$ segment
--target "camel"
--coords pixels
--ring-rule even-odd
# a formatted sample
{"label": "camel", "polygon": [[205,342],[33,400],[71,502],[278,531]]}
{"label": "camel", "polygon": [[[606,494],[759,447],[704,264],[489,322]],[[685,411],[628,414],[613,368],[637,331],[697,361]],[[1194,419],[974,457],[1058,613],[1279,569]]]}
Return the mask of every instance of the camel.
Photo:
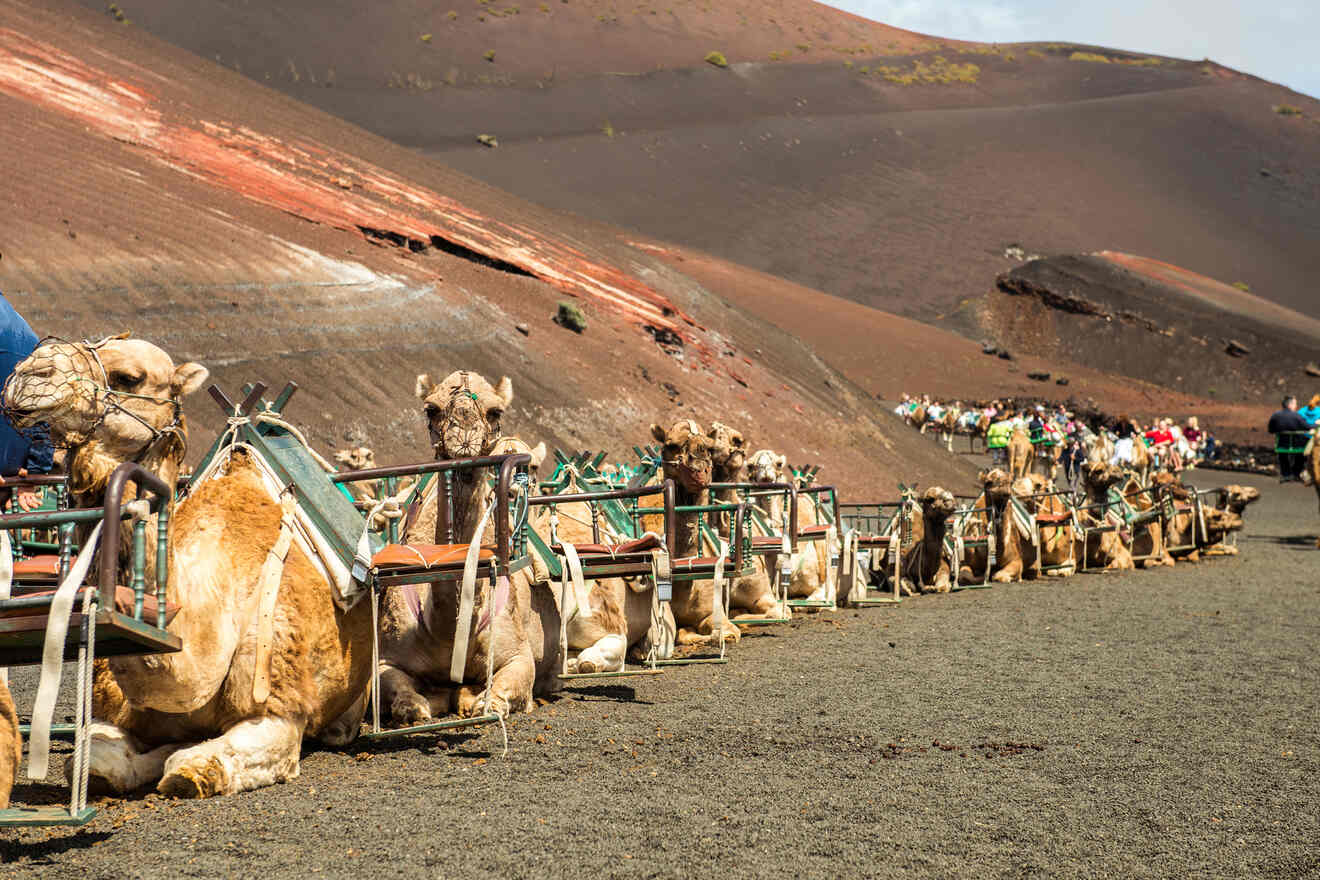
{"label": "camel", "polygon": [[[828,564],[831,552],[842,547],[828,547],[819,541],[802,541],[793,562],[788,593],[789,597],[818,601],[837,602],[838,572]],[[748,477],[751,482],[768,483],[801,482],[788,474],[787,458],[767,448],[756,452],[748,461]],[[814,525],[819,522],[819,513],[814,496],[800,495],[797,528]],[[783,496],[756,499],[771,523],[783,522]],[[770,557],[766,562],[772,570],[777,557]]]}
{"label": "camel", "polygon": [[1151,469],[1154,460],[1142,436],[1134,436],[1132,444],[1132,457],[1128,466],[1135,475],[1139,487],[1146,487],[1150,485]]}
{"label": "camel", "polygon": [[[1320,442],[1316,442],[1318,438],[1313,437],[1309,444],[1310,448],[1310,452],[1307,461],[1307,469],[1311,477],[1311,483],[1317,494],[1318,503],[1320,503]],[[1318,536],[1316,546],[1320,549],[1320,536]]]}
{"label": "camel", "polygon": [[949,453],[953,454],[953,439],[958,427],[961,414],[961,410],[951,406],[945,410],[939,422],[941,439]]}
{"label": "camel", "polygon": [[[257,693],[258,607],[262,566],[280,534],[283,510],[266,489],[254,463],[241,450],[232,456],[223,475],[193,485],[174,511],[169,538],[170,566],[166,594],[180,608],[167,629],[182,640],[182,651],[168,654],[116,657],[96,663],[90,747],[90,774],[116,792],[126,792],[154,782],[162,794],[185,797],[231,794],[297,778],[303,737],[341,746],[357,736],[370,674],[371,610],[367,601],[343,610],[334,603],[332,586],[295,540],[279,575],[269,647],[269,694]],[[207,368],[195,363],[177,364],[156,345],[124,335],[93,343],[52,342],[40,346],[17,367],[5,390],[4,404],[18,427],[48,422],[55,444],[69,447],[69,469],[75,507],[100,507],[109,474],[122,462],[135,461],[173,488],[186,451],[187,429],[181,414],[183,398],[206,382]],[[155,518],[148,525],[147,551],[148,593],[154,588]],[[126,549],[130,527],[125,524],[119,545]]]}
{"label": "camel", "polygon": [[[626,655],[641,662],[654,654],[655,659],[670,659],[676,627],[668,603],[655,602],[653,585],[647,578],[598,578],[590,582],[585,605],[580,602],[576,591],[570,588],[561,597],[561,612],[567,620],[565,650],[577,653],[567,659],[566,669],[571,674],[617,671],[624,667]],[[553,537],[551,512],[547,506],[535,506],[529,523],[547,546],[565,542],[577,545],[596,543],[589,506],[584,501],[557,505]],[[562,494],[572,494],[591,490],[579,486],[577,476],[572,476]],[[507,439],[496,445],[496,455],[518,450]],[[529,450],[537,464],[544,458],[544,444],[538,444],[537,450]]]}
{"label": "camel", "polygon": [[[986,493],[982,491],[967,510],[955,522],[960,524],[957,536],[972,544],[963,543],[957,578],[958,584],[969,585],[980,584],[989,578],[986,568],[989,564],[988,548],[974,543],[983,539],[990,533],[990,519],[993,509],[988,505]],[[983,574],[980,578],[975,574],[978,570]]]}
{"label": "camel", "polygon": [[22,758],[22,742],[17,711],[6,681],[0,679],[0,809],[8,808]]}
{"label": "camel", "polygon": [[[559,612],[547,579],[537,582],[530,566],[509,576],[507,603],[499,607],[498,589],[481,591],[474,601],[469,626],[472,634],[460,672],[461,683],[451,681],[459,599],[457,588],[429,583],[386,590],[380,608],[380,700],[390,717],[402,727],[428,723],[436,716],[456,712],[461,718],[493,713],[503,716],[534,709],[534,696],[551,694],[559,685]],[[495,387],[477,373],[456,370],[438,384],[427,374],[418,375],[414,392],[421,399],[435,458],[441,460],[488,456],[501,438],[500,422],[514,392],[507,376]],[[483,515],[493,495],[485,472],[473,469],[453,472],[453,539],[457,544],[488,543],[493,530]],[[441,543],[443,517],[426,509],[436,506],[443,479],[436,478],[419,515],[405,528],[406,543]],[[484,689],[488,662],[493,670],[489,692]]]}
{"label": "camel", "polygon": [[1007,448],[1008,468],[1011,479],[1015,481],[1024,477],[1031,471],[1035,454],[1035,449],[1031,443],[1028,433],[1021,427],[1015,427],[1011,434]]}
{"label": "camel", "polygon": [[[735,577],[731,580],[729,604],[733,622],[743,619],[785,618],[790,616],[790,608],[777,600],[774,581],[778,556],[758,556],[752,558],[752,570],[749,574]],[[712,482],[719,483],[745,482],[746,444],[741,433],[715,421],[707,431],[712,463]],[[713,503],[735,503],[739,500],[736,490],[712,490]],[[732,541],[728,516],[723,516],[720,531],[725,540]]]}
{"label": "camel", "polygon": [[[1145,521],[1133,525],[1132,540],[1129,550],[1132,557],[1147,557],[1140,562],[1141,568],[1146,569],[1176,565],[1174,558],[1166,549],[1168,540],[1162,515],[1151,515],[1157,508],[1160,502],[1160,492],[1170,490],[1174,484],[1181,487],[1181,483],[1175,475],[1162,471],[1152,478],[1151,491],[1143,491],[1135,474],[1129,477],[1120,491],[1134,510]],[[1181,525],[1182,530],[1190,529],[1191,516],[1184,514],[1185,520]],[[1182,489],[1181,496],[1184,500],[1188,497],[1186,490]]]}
{"label": "camel", "polygon": [[[710,440],[695,421],[684,419],[674,423],[667,429],[657,424],[651,424],[651,435],[661,446],[662,471],[664,478],[674,480],[676,503],[681,506],[702,504],[710,483],[713,466]],[[726,618],[722,602],[716,602],[714,581],[708,580],[683,581],[675,579],[670,605],[678,630],[677,643],[681,645],[708,644],[722,640],[737,642],[741,631]],[[673,539],[676,558],[703,556],[699,531],[699,514],[681,513],[676,516],[676,534]],[[660,532],[662,527],[657,516],[646,519],[648,530]]]}
{"label": "camel", "polygon": [[911,519],[911,545],[902,557],[900,586],[906,595],[914,595],[920,592],[946,593],[952,589],[949,557],[945,549],[945,538],[948,533],[948,520],[956,508],[956,501],[951,493],[940,487],[930,487],[919,498],[920,516],[914,510]]}
{"label": "camel", "polygon": [[[1118,511],[1110,509],[1109,490],[1124,480],[1124,471],[1119,467],[1104,461],[1092,460],[1087,463],[1082,472],[1082,486],[1086,498],[1084,506],[1096,510],[1082,510],[1079,515],[1084,526],[1098,524],[1108,517],[1122,516]],[[1119,532],[1107,531],[1085,540],[1083,565],[1088,568],[1102,568],[1114,570],[1135,568],[1130,553]],[[1119,527],[1127,529],[1126,522]]]}
{"label": "camel", "polygon": [[1043,496],[1036,499],[1036,515],[1040,539],[1039,558],[1041,572],[1048,577],[1067,577],[1076,573],[1078,553],[1077,539],[1069,506],[1062,497],[1051,493],[1054,489],[1053,483],[1039,475],[1029,475],[1033,486],[1032,494]]}
{"label": "camel", "polygon": [[995,468],[980,474],[978,478],[982,484],[986,503],[993,508],[997,524],[996,541],[998,567],[990,580],[999,583],[1035,578],[1038,546],[1033,539],[1035,529],[1036,501],[1029,496],[1035,494],[1037,486],[1029,476],[1015,478],[1001,469]]}
{"label": "camel", "polygon": [[[1221,490],[1220,499],[1215,508],[1207,511],[1207,530],[1209,534],[1203,556],[1239,555],[1237,546],[1224,543],[1227,533],[1242,530],[1246,507],[1260,499],[1260,491],[1253,487],[1231,484]],[[1213,524],[1211,510],[1215,510],[1232,516],[1214,516]],[[1314,458],[1315,452],[1313,448],[1312,456],[1307,465],[1314,468]]]}

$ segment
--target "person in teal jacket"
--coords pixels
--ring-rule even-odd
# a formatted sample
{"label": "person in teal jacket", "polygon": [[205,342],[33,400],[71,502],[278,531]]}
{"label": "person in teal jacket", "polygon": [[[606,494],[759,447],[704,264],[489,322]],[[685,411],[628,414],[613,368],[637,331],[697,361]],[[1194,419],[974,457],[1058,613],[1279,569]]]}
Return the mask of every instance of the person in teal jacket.
{"label": "person in teal jacket", "polygon": [[1315,394],[1310,400],[1306,406],[1298,410],[1298,414],[1304,419],[1313,427],[1320,426],[1320,394]]}

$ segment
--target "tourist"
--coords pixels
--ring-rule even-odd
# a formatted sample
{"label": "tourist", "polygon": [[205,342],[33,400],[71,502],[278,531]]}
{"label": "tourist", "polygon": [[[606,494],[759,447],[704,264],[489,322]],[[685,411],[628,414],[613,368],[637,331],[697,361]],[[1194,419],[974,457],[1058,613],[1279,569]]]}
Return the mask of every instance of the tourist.
{"label": "tourist", "polygon": [[1302,408],[1297,413],[1308,422],[1311,427],[1315,427],[1320,426],[1320,394],[1315,394],[1309,401],[1307,406]]}
{"label": "tourist", "polygon": [[1301,474],[1304,464],[1301,452],[1306,443],[1305,435],[1311,431],[1311,425],[1297,412],[1298,406],[1296,396],[1289,395],[1282,400],[1282,408],[1272,414],[1267,424],[1267,431],[1275,436],[1280,482],[1301,482]]}
{"label": "tourist", "polygon": [[1120,414],[1113,430],[1115,437],[1115,451],[1111,464],[1132,464],[1133,444],[1139,428],[1127,414]]}
{"label": "tourist", "polygon": [[[53,454],[47,426],[41,423],[20,433],[6,419],[0,419],[0,486],[4,485],[4,476],[17,477],[50,472],[53,462]],[[0,294],[0,374],[7,380],[19,363],[32,353],[39,340],[29,325]],[[40,493],[31,489],[22,489],[17,494],[17,504],[24,511],[34,510],[41,505]],[[13,490],[5,488],[0,490],[0,507],[8,506]]]}

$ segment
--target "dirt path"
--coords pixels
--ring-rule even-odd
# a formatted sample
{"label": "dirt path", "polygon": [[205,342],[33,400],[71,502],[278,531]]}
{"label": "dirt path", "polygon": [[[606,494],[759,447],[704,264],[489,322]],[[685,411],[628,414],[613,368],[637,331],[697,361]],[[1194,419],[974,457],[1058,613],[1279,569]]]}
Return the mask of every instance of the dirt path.
{"label": "dirt path", "polygon": [[1320,872],[1320,734],[1316,733],[1320,598],[1314,493],[1251,477],[1266,495],[1250,514],[1241,558],[1119,576],[1095,576],[909,600],[900,608],[837,612],[745,638],[728,666],[678,669],[622,686],[570,688],[559,701],[510,724],[510,756],[499,758],[499,732],[307,755],[299,781],[267,790],[199,803],[146,798],[100,803],[102,813],[85,829],[9,833],[0,843],[6,877],[304,876],[354,877],[384,872],[401,876],[891,876],[1299,875]]}

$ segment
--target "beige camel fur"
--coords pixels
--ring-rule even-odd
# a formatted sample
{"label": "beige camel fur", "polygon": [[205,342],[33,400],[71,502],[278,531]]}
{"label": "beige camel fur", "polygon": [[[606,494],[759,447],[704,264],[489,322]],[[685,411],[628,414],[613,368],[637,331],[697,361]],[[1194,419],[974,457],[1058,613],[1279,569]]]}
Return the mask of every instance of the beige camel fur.
{"label": "beige camel fur", "polygon": [[22,742],[17,711],[6,682],[0,681],[0,809],[8,808],[22,757]]}
{"label": "beige camel fur", "polygon": [[[567,662],[568,673],[592,673],[620,670],[624,665],[626,655],[644,661],[654,650],[656,659],[671,658],[676,629],[668,603],[655,603],[654,585],[648,578],[599,578],[590,582],[587,608],[580,608],[575,591],[570,588],[561,599],[561,612],[567,619],[566,632],[570,656]],[[531,525],[547,546],[557,543],[587,544],[598,543],[592,530],[590,508],[585,502],[557,505],[554,540],[551,534],[552,515],[547,506],[536,506]],[[562,494],[573,494],[585,491],[573,476],[566,484]]]}
{"label": "beige camel fur", "polygon": [[1139,435],[1133,437],[1131,461],[1128,466],[1136,476],[1138,485],[1142,487],[1149,486],[1151,477],[1152,457],[1143,437]]}
{"label": "beige camel fur", "polygon": [[[1131,557],[1148,557],[1139,563],[1141,568],[1149,569],[1176,565],[1175,560],[1165,549],[1167,544],[1162,516],[1154,516],[1138,524],[1134,524],[1130,549]],[[1159,504],[1159,490],[1154,487],[1179,482],[1176,476],[1162,471],[1152,478],[1151,491],[1143,491],[1135,474],[1129,476],[1120,490],[1138,515],[1146,516]],[[1185,525],[1190,526],[1190,518]]]}
{"label": "beige camel fur", "polygon": [[1031,475],[1032,493],[1043,496],[1036,499],[1036,513],[1040,538],[1040,562],[1042,573],[1048,577],[1068,577],[1076,572],[1077,549],[1075,532],[1067,503],[1060,497],[1049,493],[1054,491],[1054,484],[1041,475]]}
{"label": "beige camel fur", "polygon": [[[1221,499],[1213,510],[1217,510],[1220,515],[1213,515],[1207,510],[1207,529],[1209,536],[1203,555],[1209,556],[1238,555],[1239,550],[1236,546],[1223,543],[1228,533],[1242,530],[1247,507],[1260,499],[1260,491],[1253,487],[1231,484],[1223,487]],[[1314,468],[1315,462],[1314,456],[1310,461],[1310,466]]]}
{"label": "beige camel fur", "polygon": [[[1311,444],[1311,452],[1307,462],[1307,467],[1311,477],[1312,486],[1316,490],[1318,503],[1320,500],[1320,437],[1316,437]],[[1320,536],[1318,536],[1316,546],[1320,549]]]}
{"label": "beige camel fur", "polygon": [[991,580],[999,584],[1036,577],[1037,548],[1029,534],[1024,534],[1012,513],[1009,503],[1010,497],[1017,496],[1034,520],[1036,509],[1035,499],[1031,498],[1036,488],[1030,476],[1015,479],[1001,469],[995,468],[981,474],[979,478],[988,503],[995,511],[997,527],[996,535],[997,567]]}
{"label": "beige camel fur", "polygon": [[[791,573],[788,594],[790,598],[833,602],[837,601],[837,572],[829,567],[830,548],[824,546],[824,542],[804,541],[799,543],[797,552],[791,562]],[[770,449],[757,450],[748,461],[748,481],[762,484],[790,482],[796,479],[787,472],[787,458]],[[784,500],[782,495],[756,498],[758,506],[764,511],[769,522],[776,524],[784,522]],[[812,496],[799,496],[798,528],[817,524],[819,514]],[[772,573],[778,564],[778,554],[766,558],[767,567]]]}
{"label": "beige camel fur", "polygon": [[912,522],[911,545],[903,555],[901,563],[901,588],[908,596],[923,592],[945,593],[951,590],[950,561],[945,551],[944,540],[948,530],[948,520],[956,508],[956,501],[951,493],[940,487],[931,487],[924,491],[918,500],[919,510],[913,509]]}
{"label": "beige camel fur", "polygon": [[962,411],[954,407],[947,407],[939,423],[941,439],[949,453],[953,453],[953,441]]}
{"label": "beige camel fur", "polygon": [[[1093,510],[1082,510],[1079,515],[1085,525],[1095,524],[1104,520],[1099,506],[1108,504],[1108,492],[1110,488],[1125,481],[1126,477],[1121,467],[1093,459],[1085,465],[1082,472],[1082,486],[1085,497],[1084,506],[1097,508]],[[1124,569],[1134,568],[1130,552],[1119,533],[1112,531],[1106,531],[1092,536],[1087,540],[1085,565],[1089,568]]]}
{"label": "beige camel fur", "polygon": [[[229,794],[295,778],[299,773],[300,744],[305,735],[338,745],[350,741],[359,729],[370,671],[370,606],[362,601],[345,613],[332,601],[332,588],[295,543],[284,564],[276,602],[270,696],[260,704],[253,697],[259,571],[280,531],[281,508],[270,498],[248,457],[239,451],[223,476],[194,486],[172,515],[168,599],[181,608],[167,629],[183,640],[180,653],[119,657],[96,663],[89,771],[115,791],[125,792],[154,782],[160,792],[177,796]],[[70,477],[77,507],[100,507],[107,478],[119,463],[134,459],[173,487],[186,449],[186,430],[179,416],[182,399],[206,381],[207,369],[195,363],[175,364],[164,351],[145,341],[115,337],[97,344],[54,343],[42,346],[16,368],[4,401],[22,425],[49,422],[55,444],[70,446]],[[149,527],[147,573],[154,572],[154,519]],[[127,547],[127,525],[120,546]]]}
{"label": "beige camel fur", "polygon": [[[555,596],[547,581],[538,582],[531,566],[510,575],[507,604],[497,609],[497,592],[485,582],[473,605],[461,684],[448,682],[457,628],[459,592],[455,584],[430,583],[387,589],[381,602],[380,635],[381,704],[400,725],[422,724],[452,711],[465,718],[492,712],[505,715],[534,709],[534,696],[552,693],[559,684],[559,614]],[[457,370],[437,384],[426,374],[418,375],[414,391],[422,403],[436,460],[488,456],[501,438],[500,421],[514,394],[507,376],[495,387],[477,373]],[[441,475],[434,479],[421,515],[407,525],[405,542],[418,544],[445,543],[451,528],[455,544],[493,543],[493,521],[488,518],[479,535],[482,513],[493,500],[488,473],[479,470],[453,471],[453,522],[444,523],[445,514],[427,516],[426,505],[435,505],[445,481]],[[489,693],[484,688],[488,662],[494,669]]]}
{"label": "beige camel fur", "polygon": [[[702,504],[707,495],[713,469],[711,443],[695,420],[682,419],[665,428],[657,424],[651,424],[651,435],[661,446],[662,476],[675,482],[676,503],[681,506]],[[712,580],[675,581],[670,605],[678,630],[677,643],[681,645],[708,644],[719,641],[722,632],[724,640],[736,642],[740,637],[740,630],[727,619],[721,603],[715,603],[715,586]],[[677,558],[705,556],[700,542],[698,514],[677,514],[674,550]],[[664,525],[658,515],[645,519],[646,529],[661,533]]]}
{"label": "beige camel fur", "polygon": [[[989,563],[988,549],[983,546],[973,544],[964,546],[958,573],[958,583],[965,585],[979,584],[988,579],[986,568]],[[983,490],[973,502],[962,523],[961,535],[965,541],[980,541],[990,532],[990,515],[992,510],[989,506],[986,494]]]}
{"label": "beige camel fur", "polygon": [[[771,556],[754,556],[751,560],[750,573],[732,578],[730,586],[729,611],[734,624],[740,619],[757,619],[790,617],[789,606],[777,601],[773,578],[777,576],[778,554]],[[747,445],[741,432],[715,421],[706,432],[712,459],[712,483],[734,483],[747,481],[746,468]],[[739,499],[736,489],[711,490],[712,503],[736,503]],[[727,542],[733,540],[729,524],[731,520],[728,516],[722,516],[721,535]]]}
{"label": "beige camel fur", "polygon": [[1007,453],[1010,477],[1015,481],[1024,477],[1031,472],[1035,455],[1035,450],[1026,431],[1020,427],[1016,427],[1011,433],[1007,449]]}

